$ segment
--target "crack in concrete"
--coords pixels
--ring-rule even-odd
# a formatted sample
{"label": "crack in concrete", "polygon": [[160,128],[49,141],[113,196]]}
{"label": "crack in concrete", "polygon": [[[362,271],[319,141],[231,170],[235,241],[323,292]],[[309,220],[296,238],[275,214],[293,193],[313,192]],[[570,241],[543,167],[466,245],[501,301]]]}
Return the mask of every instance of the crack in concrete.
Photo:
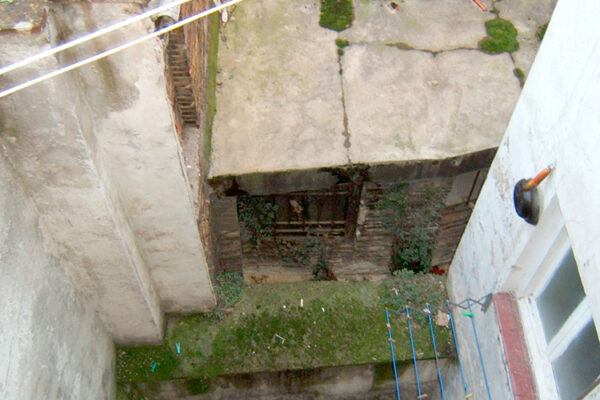
{"label": "crack in concrete", "polygon": [[465,47],[459,47],[448,49],[437,50],[423,49],[414,47],[407,43],[403,42],[392,42],[390,43],[385,43],[385,46],[394,47],[400,50],[405,51],[416,51],[425,53],[433,55],[435,57],[436,55],[445,53],[449,52],[465,50],[470,51],[476,51],[485,53],[481,49],[477,48]]}
{"label": "crack in concrete", "polygon": [[348,164],[351,164],[350,154],[349,150],[351,146],[350,138],[350,134],[348,126],[348,116],[346,108],[345,96],[345,92],[344,88],[343,79],[342,55],[338,53],[338,61],[340,81],[341,91],[341,100],[343,112],[343,128],[342,134],[345,138],[344,143],[344,147],[346,148]]}

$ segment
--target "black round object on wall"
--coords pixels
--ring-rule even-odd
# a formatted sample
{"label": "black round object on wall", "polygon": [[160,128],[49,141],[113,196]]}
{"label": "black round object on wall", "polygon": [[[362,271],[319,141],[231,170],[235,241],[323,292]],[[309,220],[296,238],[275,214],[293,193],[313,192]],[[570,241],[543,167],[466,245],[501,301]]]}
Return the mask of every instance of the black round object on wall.
{"label": "black round object on wall", "polygon": [[527,222],[533,225],[537,225],[539,217],[539,198],[536,186],[530,188],[529,190],[524,190],[529,181],[528,179],[522,179],[515,185],[514,192],[514,202],[516,213]]}

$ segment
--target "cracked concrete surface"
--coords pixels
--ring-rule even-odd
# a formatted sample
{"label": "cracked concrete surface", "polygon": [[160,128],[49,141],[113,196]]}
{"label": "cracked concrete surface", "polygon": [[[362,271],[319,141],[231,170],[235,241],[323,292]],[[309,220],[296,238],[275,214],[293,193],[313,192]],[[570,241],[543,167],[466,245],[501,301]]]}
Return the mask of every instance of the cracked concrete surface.
{"label": "cracked concrete surface", "polygon": [[[477,49],[479,40],[486,36],[484,21],[497,17],[491,12],[482,12],[471,0],[405,0],[397,13],[392,11],[387,0],[355,0],[355,20],[351,28],[338,34],[318,26],[320,1],[294,0],[284,1],[250,0],[237,7],[232,21],[222,28],[218,62],[217,110],[212,137],[211,177],[362,163],[378,163],[449,157],[498,146],[520,92],[520,85],[513,72],[515,65],[527,72],[539,45],[535,33],[536,27],[549,20],[555,0],[534,1],[530,0],[495,2],[501,18],[513,19],[517,29],[523,29],[523,49],[513,54],[488,55]],[[341,56],[337,55],[336,38],[347,39],[350,43]],[[492,0],[485,4],[492,10]]]}

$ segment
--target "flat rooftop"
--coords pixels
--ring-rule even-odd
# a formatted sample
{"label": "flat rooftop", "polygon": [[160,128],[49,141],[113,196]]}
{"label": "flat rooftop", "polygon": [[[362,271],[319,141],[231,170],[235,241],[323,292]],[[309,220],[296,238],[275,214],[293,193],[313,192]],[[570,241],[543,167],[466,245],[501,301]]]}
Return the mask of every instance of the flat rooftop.
{"label": "flat rooftop", "polygon": [[[300,0],[271,1],[267,0],[246,0],[233,11],[233,19],[222,26],[219,47],[216,99],[217,107],[212,133],[211,177],[354,164],[370,164],[450,157],[496,147],[502,138],[521,88],[514,71],[517,67],[527,74],[540,42],[535,31],[550,19],[555,1],[496,2],[498,14],[482,11],[472,0],[398,0],[399,10],[393,11],[388,0],[354,0],[355,18],[350,28],[338,33],[319,26],[320,2]],[[487,36],[485,22],[498,16],[512,22],[519,32],[520,49],[516,52],[492,55],[479,50],[479,42]],[[339,56],[336,39],[348,40],[349,44]],[[484,1],[491,10],[492,1]]]}

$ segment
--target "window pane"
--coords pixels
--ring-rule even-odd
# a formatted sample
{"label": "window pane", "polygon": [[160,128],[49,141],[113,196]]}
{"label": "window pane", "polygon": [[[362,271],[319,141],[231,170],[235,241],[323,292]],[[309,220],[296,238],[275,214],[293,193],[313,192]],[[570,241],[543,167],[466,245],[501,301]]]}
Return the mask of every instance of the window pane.
{"label": "window pane", "polygon": [[570,315],[584,298],[585,294],[581,282],[572,250],[570,249],[563,259],[559,267],[550,281],[548,285],[536,300],[537,305],[543,325],[546,341],[549,343]]}
{"label": "window pane", "polygon": [[576,400],[584,391],[600,374],[600,345],[593,321],[590,321],[560,357],[555,360],[552,364],[562,400]]}

